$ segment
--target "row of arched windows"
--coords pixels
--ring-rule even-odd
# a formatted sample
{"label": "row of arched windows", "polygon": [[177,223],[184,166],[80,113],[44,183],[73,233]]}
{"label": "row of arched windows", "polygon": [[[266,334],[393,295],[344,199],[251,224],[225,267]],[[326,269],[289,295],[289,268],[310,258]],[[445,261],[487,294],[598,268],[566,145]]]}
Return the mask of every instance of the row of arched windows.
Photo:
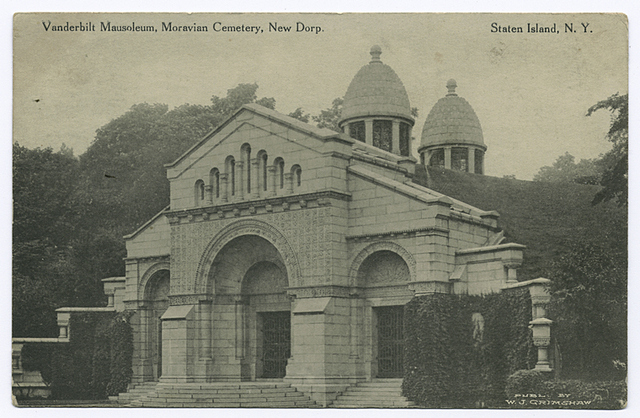
{"label": "row of arched windows", "polygon": [[276,157],[270,166],[267,151],[261,150],[252,159],[251,148],[249,144],[244,144],[241,148],[241,154],[238,160],[232,155],[226,157],[223,169],[214,168],[210,170],[208,184],[202,179],[196,180],[194,194],[196,206],[257,198],[262,198],[293,193],[295,189],[301,187],[302,173],[300,165],[296,164],[286,171],[284,158]]}

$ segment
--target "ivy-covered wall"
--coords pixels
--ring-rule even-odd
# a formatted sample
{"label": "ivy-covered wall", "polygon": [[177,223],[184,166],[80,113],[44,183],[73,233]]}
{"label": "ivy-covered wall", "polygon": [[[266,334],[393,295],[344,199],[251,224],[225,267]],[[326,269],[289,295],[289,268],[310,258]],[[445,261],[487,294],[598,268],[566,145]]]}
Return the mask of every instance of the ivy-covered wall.
{"label": "ivy-covered wall", "polygon": [[105,312],[74,312],[71,316],[69,325],[70,338],[68,343],[45,344],[37,343],[25,344],[22,351],[23,367],[27,370],[39,370],[44,381],[50,385],[53,399],[103,399],[110,395],[115,395],[126,390],[132,374],[133,335],[131,327],[128,322],[131,312],[126,311],[121,313]]}
{"label": "ivy-covered wall", "polygon": [[511,289],[498,294],[479,296],[437,294],[416,297],[405,306],[405,351],[403,393],[408,399],[422,406],[432,408],[469,408],[485,406],[496,406],[504,404],[504,393],[507,377],[517,370],[530,368],[535,365],[536,353],[528,326],[532,318],[531,300],[528,289]]}

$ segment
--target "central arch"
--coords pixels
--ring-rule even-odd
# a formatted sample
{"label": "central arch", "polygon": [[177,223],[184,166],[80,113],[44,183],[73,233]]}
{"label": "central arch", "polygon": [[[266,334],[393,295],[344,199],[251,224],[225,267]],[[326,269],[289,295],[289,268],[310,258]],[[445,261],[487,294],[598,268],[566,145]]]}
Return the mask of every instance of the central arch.
{"label": "central arch", "polygon": [[197,293],[204,294],[210,294],[215,293],[215,287],[211,288],[211,283],[209,279],[215,266],[213,262],[216,257],[225,246],[234,239],[246,235],[254,235],[264,239],[274,246],[281,257],[282,263],[286,270],[289,283],[289,286],[297,286],[299,282],[300,272],[299,262],[295,253],[285,236],[278,230],[269,224],[265,222],[253,219],[247,219],[231,223],[225,227],[214,236],[205,250],[197,268],[195,288]]}
{"label": "central arch", "polygon": [[214,302],[212,307],[215,320],[212,327],[213,356],[222,376],[212,376],[248,380],[254,380],[258,378],[281,378],[285,376],[287,362],[290,356],[291,330],[291,303],[287,295],[289,285],[288,272],[284,259],[276,247],[264,237],[253,234],[244,234],[229,240],[217,253],[211,263],[206,287],[213,294]]}

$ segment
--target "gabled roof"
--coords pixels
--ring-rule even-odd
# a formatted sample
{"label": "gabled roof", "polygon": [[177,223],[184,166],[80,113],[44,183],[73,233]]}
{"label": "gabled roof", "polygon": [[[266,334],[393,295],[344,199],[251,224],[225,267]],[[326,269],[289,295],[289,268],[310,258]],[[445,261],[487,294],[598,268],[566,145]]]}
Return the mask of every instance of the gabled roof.
{"label": "gabled roof", "polygon": [[224,122],[212,131],[173,162],[165,165],[166,169],[174,167],[205,144],[209,140],[231,123],[243,112],[250,112],[263,117],[271,121],[291,129],[305,134],[323,141],[334,140],[351,144],[355,142],[354,140],[344,133],[339,133],[326,128],[318,128],[310,124],[298,120],[280,113],[274,110],[255,104],[245,104]]}
{"label": "gabled roof", "polygon": [[170,209],[170,206],[167,206],[155,215],[141,226],[138,229],[132,233],[124,236],[123,238],[126,240],[132,239],[145,230],[166,212]]}

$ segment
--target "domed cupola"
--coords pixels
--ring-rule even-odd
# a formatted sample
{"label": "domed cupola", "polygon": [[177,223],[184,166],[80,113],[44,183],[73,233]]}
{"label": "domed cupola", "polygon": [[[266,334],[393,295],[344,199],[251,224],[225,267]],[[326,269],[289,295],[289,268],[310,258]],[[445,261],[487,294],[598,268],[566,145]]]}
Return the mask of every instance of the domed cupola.
{"label": "domed cupola", "polygon": [[370,53],[372,57],[371,62],[360,69],[351,82],[345,94],[341,117],[339,125],[345,133],[355,139],[393,153],[404,156],[410,156],[410,149],[411,129],[414,124],[409,101],[404,85],[393,69],[380,61],[381,49],[378,45],[372,47]]}
{"label": "domed cupola", "polygon": [[484,143],[482,129],[477,116],[470,104],[463,98],[458,96],[455,92],[457,85],[455,80],[451,79],[447,82],[448,94],[437,102],[428,115],[423,128],[420,147],[418,151],[420,155],[422,164],[430,166],[440,166],[445,168],[470,172],[478,174],[484,174],[484,154],[487,148]]}

